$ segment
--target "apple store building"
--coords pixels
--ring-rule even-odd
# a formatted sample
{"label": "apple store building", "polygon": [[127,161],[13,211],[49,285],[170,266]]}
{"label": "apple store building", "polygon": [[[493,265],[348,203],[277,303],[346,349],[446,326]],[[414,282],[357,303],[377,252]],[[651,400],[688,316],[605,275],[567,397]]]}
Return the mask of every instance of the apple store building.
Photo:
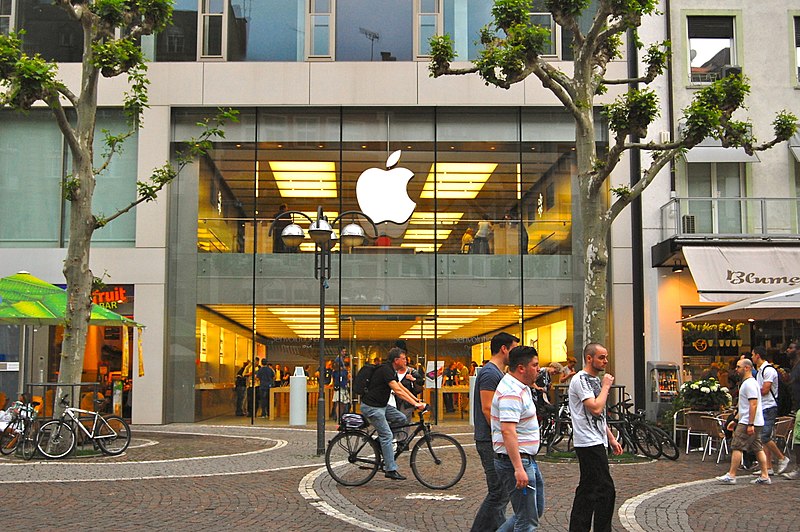
{"label": "apple store building", "polygon": [[[577,239],[572,222],[575,187],[574,125],[571,117],[556,108],[501,107],[281,108],[241,109],[240,122],[226,126],[225,138],[216,140],[206,156],[184,170],[170,191],[168,261],[166,388],[176,404],[193,404],[195,420],[233,413],[232,384],[245,361],[265,357],[278,371],[275,379],[283,383],[296,367],[305,367],[313,381],[316,372],[322,324],[326,359],[333,361],[345,348],[355,371],[365,363],[381,359],[401,339],[407,347],[410,363],[429,369],[479,365],[490,356],[489,341],[497,332],[509,332],[540,351],[540,364],[563,361],[581,350],[581,267],[573,252]],[[197,122],[208,116],[208,110],[172,109],[172,138],[175,150],[198,134]],[[309,220],[316,220],[320,210],[334,228],[329,253],[315,253],[316,245],[308,236]],[[364,239],[336,238],[351,223],[363,228]],[[443,385],[466,385],[463,368],[458,376],[451,371]],[[330,271],[322,284],[316,277],[326,256],[330,257]],[[294,229],[295,239],[280,238]],[[324,320],[319,310],[324,296]],[[289,415],[278,408],[277,417]]]}

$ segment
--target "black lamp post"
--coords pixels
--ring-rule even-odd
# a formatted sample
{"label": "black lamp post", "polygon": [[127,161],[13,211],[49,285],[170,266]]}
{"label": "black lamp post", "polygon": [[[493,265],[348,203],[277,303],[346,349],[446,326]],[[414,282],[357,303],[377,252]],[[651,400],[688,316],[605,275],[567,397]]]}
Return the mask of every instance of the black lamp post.
{"label": "black lamp post", "polygon": [[[328,280],[331,274],[331,250],[335,245],[337,238],[332,227],[346,215],[361,216],[367,219],[377,235],[377,229],[371,218],[361,211],[346,211],[339,215],[330,223],[323,214],[323,207],[318,205],[316,222],[304,213],[299,211],[287,211],[278,215],[270,226],[269,234],[272,235],[275,224],[279,219],[297,215],[306,218],[310,223],[308,232],[311,239],[315,244],[315,278],[319,280],[320,290],[320,323],[319,354],[318,402],[317,411],[317,446],[316,455],[322,455],[325,451],[325,424],[326,414],[324,390],[325,352],[325,291],[328,287]],[[351,247],[363,244],[366,236],[362,227],[354,222],[345,226],[342,230],[340,240],[342,247]],[[292,223],[283,229],[280,236],[287,247],[298,247],[305,238],[305,233],[299,225]]]}

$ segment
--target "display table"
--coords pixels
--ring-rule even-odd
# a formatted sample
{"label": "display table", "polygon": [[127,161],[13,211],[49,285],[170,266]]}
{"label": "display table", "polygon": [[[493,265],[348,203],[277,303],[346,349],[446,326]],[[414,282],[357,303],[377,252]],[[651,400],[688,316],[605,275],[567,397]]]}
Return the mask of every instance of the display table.
{"label": "display table", "polygon": [[[454,406],[460,414],[463,420],[465,410],[469,408],[468,402],[469,400],[469,385],[459,385],[457,386],[445,386],[438,388],[438,394],[435,401],[437,410],[438,419],[442,419],[444,414],[443,397],[443,393],[452,393],[457,395],[454,398]],[[423,401],[429,404],[434,403],[431,399],[435,389],[426,387],[423,392]]]}

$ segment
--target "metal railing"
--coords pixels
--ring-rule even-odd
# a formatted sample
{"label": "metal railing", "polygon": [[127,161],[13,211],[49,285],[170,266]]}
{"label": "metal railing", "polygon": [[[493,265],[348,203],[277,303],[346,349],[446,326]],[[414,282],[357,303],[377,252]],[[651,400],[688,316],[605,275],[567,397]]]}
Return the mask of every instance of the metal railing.
{"label": "metal railing", "polygon": [[776,239],[793,240],[800,240],[800,201],[796,198],[701,198],[681,197],[672,199],[661,208],[662,241],[675,237],[684,238]]}

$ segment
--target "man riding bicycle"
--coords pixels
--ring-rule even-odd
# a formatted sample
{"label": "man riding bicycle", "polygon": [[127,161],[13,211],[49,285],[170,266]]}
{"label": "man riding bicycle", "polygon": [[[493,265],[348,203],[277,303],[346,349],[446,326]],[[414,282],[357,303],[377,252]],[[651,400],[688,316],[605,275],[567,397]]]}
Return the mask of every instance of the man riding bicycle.
{"label": "man riding bicycle", "polygon": [[406,364],[406,354],[399,348],[394,348],[389,351],[387,363],[376,368],[370,379],[366,393],[361,397],[361,412],[377,430],[384,460],[384,471],[387,478],[404,481],[405,477],[398,472],[392,447],[393,434],[390,425],[404,425],[408,422],[406,416],[393,406],[388,404],[390,393],[394,392],[395,396],[406,401],[421,410],[425,408],[426,404],[420,401],[398,382],[397,370]]}

